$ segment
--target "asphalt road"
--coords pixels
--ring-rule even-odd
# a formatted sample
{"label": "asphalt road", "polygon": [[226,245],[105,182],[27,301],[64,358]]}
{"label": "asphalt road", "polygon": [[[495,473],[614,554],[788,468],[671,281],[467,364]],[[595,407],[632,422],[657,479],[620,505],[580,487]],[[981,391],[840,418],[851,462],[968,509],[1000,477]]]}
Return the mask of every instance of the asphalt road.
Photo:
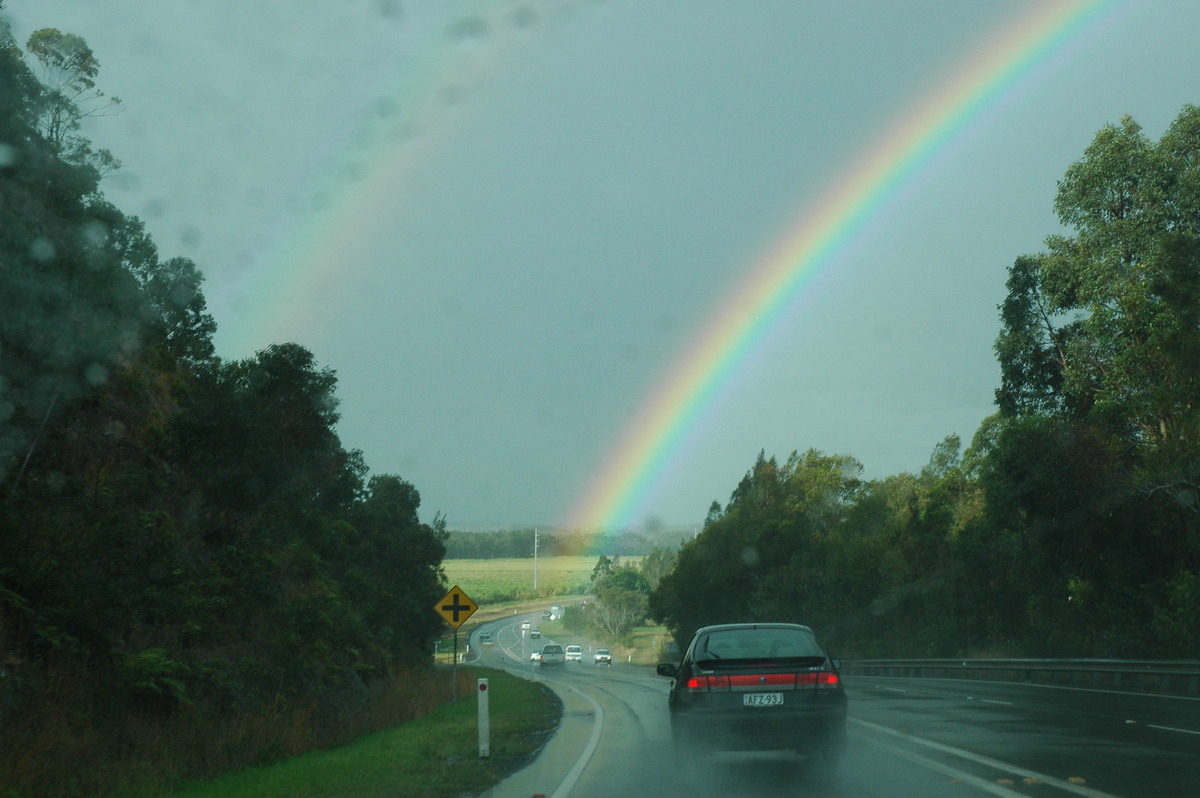
{"label": "asphalt road", "polygon": [[586,648],[584,663],[544,669],[528,664],[529,653],[543,642],[567,643],[571,640],[530,640],[522,635],[519,621],[539,618],[518,616],[488,625],[496,644],[471,649],[483,664],[525,674],[550,686],[564,700],[564,716],[559,730],[534,763],[487,793],[488,798],[615,798],[628,795],[709,798],[732,796],[819,796],[823,798],[1026,796],[1104,798],[1157,798],[1200,795],[1200,700],[1080,689],[950,680],[871,678],[846,679],[850,708],[850,738],[847,753],[834,773],[792,755],[708,752],[675,752],[671,744],[665,698],[669,682],[648,668],[618,664],[595,667]]}

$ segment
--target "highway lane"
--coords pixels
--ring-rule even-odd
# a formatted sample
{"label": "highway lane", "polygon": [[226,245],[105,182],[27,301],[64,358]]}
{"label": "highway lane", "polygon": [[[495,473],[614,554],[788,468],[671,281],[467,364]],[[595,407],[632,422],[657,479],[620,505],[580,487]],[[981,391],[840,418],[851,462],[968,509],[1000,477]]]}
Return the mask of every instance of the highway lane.
{"label": "highway lane", "polygon": [[1008,778],[1022,783],[1026,778],[1065,780],[1069,788],[1080,787],[1128,798],[1200,795],[1200,699],[1016,683],[956,680],[861,677],[849,680],[853,727],[866,737],[911,747],[897,732],[925,741],[916,747],[935,752],[940,745],[964,751],[977,759],[991,759],[1010,765]]}
{"label": "highway lane", "polygon": [[564,699],[564,717],[559,732],[534,763],[490,792],[490,798],[522,798],[539,793],[556,798],[608,798],[632,794],[660,796],[802,796],[847,797],[1026,795],[1140,798],[1200,795],[1200,701],[1020,685],[935,680],[864,678],[848,680],[851,720],[849,749],[836,773],[828,773],[792,755],[696,752],[685,753],[678,761],[670,740],[666,701],[667,681],[646,668],[619,664],[598,668],[587,662],[542,670],[528,664],[529,640],[522,644],[518,617],[491,627],[497,643],[482,652],[481,662],[542,680]]}

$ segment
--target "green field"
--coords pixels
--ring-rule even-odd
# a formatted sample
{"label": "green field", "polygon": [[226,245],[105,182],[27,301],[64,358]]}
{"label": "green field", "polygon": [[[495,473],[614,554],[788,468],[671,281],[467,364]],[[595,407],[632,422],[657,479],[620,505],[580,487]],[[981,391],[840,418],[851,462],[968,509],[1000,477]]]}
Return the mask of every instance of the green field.
{"label": "green field", "polygon": [[597,562],[597,556],[545,556],[537,558],[537,588],[534,588],[534,558],[470,559],[450,559],[442,562],[449,585],[457,585],[479,605],[543,598],[578,595],[588,592],[592,572]]}

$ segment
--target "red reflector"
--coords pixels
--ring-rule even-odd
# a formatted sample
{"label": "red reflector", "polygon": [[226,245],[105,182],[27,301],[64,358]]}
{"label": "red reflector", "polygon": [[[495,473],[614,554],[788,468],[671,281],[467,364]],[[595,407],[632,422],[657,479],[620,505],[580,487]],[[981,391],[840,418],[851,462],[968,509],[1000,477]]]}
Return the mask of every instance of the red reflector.
{"label": "red reflector", "polygon": [[691,676],[686,683],[686,688],[693,692],[708,692],[712,690],[727,691],[733,688],[774,687],[793,687],[814,686],[818,689],[827,689],[838,688],[840,681],[839,676],[832,672],[810,672],[806,673],[742,674],[727,676]]}
{"label": "red reflector", "polygon": [[781,674],[764,674],[738,675],[729,677],[730,685],[735,686],[747,686],[751,687],[770,686],[784,686],[791,687],[796,683],[797,675],[789,673]]}

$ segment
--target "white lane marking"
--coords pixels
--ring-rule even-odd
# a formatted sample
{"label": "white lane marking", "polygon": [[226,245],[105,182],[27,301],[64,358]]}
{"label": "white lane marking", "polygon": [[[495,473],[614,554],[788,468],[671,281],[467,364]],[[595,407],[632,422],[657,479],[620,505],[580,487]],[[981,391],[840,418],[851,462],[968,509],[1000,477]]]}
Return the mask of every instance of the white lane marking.
{"label": "white lane marking", "polygon": [[849,718],[850,722],[870,729],[879,733],[887,734],[901,739],[993,768],[1015,773],[1021,773],[1025,776],[1035,778],[1044,783],[1066,791],[1090,798],[1117,798],[1117,796],[1037,772],[1024,767],[1002,761],[891,729],[881,725],[855,718]]}
{"label": "white lane marking", "polygon": [[1200,735],[1200,731],[1160,725],[1147,723],[1146,722],[1145,726],[1156,729],[1170,731],[1187,734]]}
{"label": "white lane marking", "polygon": [[[1074,687],[1070,686],[1029,682],[1018,682],[1002,680],[987,680],[988,685],[1012,685],[1025,688],[1077,692],[1098,693],[1130,697],[1162,699],[1179,701],[1200,702],[1200,697],[1163,693],[1156,693],[1122,690],[1115,690],[1087,687]],[[941,681],[967,683],[977,686],[981,680],[957,678],[938,678],[929,678],[929,681]],[[882,676],[860,677],[848,676],[848,681],[856,678],[887,679],[894,679],[899,680],[925,677],[898,677]],[[873,686],[880,689],[888,689],[899,690],[877,683]],[[945,695],[940,691],[935,691],[931,688],[927,688],[925,692],[933,692],[940,695]]]}
{"label": "white lane marking", "polygon": [[920,755],[878,740],[874,740],[865,736],[855,735],[873,745],[883,748],[904,759],[972,786],[981,791],[1006,798],[1011,798],[1014,794],[1012,790],[998,785],[981,778]]}
{"label": "white lane marking", "polygon": [[551,795],[551,798],[567,798],[593,755],[599,743],[603,725],[604,712],[599,703],[585,693],[573,687],[563,685],[568,689],[572,690],[592,704],[595,711],[593,727],[588,741],[576,762],[563,780]]}
{"label": "white lane marking", "polygon": [[1007,706],[1015,706],[1015,703],[1006,701],[989,699],[981,699],[981,702],[986,703],[1002,705]]}

